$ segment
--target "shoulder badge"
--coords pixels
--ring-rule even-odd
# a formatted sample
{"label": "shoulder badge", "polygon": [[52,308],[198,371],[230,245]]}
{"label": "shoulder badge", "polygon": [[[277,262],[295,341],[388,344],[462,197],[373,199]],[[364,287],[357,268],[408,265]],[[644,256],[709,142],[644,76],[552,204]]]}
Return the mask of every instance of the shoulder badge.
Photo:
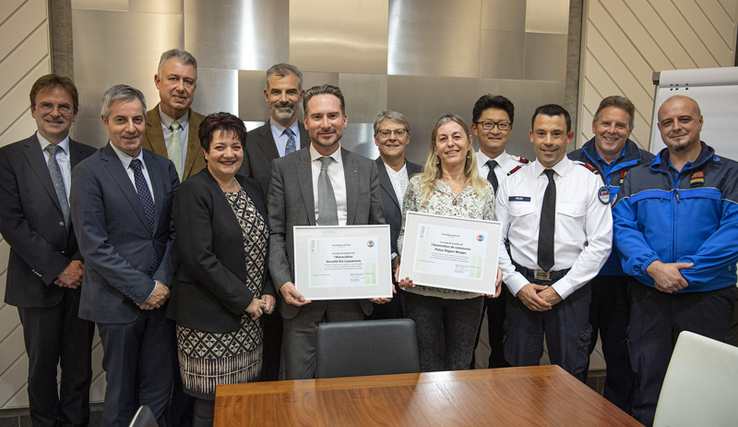
{"label": "shoulder badge", "polygon": [[584,166],[593,173],[595,174],[599,174],[599,170],[589,163],[583,163]]}
{"label": "shoulder badge", "polygon": [[525,164],[531,163],[529,162],[531,161],[527,159],[521,156],[520,156],[517,161],[520,163]]}
{"label": "shoulder badge", "polygon": [[705,185],[704,184],[705,171],[696,171],[691,175],[690,180],[690,186],[693,187],[697,187]]}
{"label": "shoulder badge", "polygon": [[626,170],[621,170],[620,173],[620,177],[619,181],[620,185],[622,185],[625,177],[628,171]]}
{"label": "shoulder badge", "polygon": [[507,173],[507,176],[509,176],[521,169],[523,167],[522,165],[518,165]]}
{"label": "shoulder badge", "polygon": [[604,186],[602,186],[598,191],[598,197],[600,202],[604,204],[609,204],[611,201],[611,193],[608,187]]}

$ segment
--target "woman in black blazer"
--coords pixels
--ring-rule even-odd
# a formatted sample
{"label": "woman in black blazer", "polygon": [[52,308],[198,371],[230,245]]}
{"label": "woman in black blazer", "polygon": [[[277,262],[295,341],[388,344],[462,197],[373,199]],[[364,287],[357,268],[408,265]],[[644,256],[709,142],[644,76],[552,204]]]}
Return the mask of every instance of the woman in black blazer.
{"label": "woman in black blazer", "polygon": [[181,184],[174,200],[173,212],[177,251],[180,263],[168,312],[176,323],[179,364],[185,392],[196,397],[195,415],[200,418],[212,418],[216,385],[253,381],[259,377],[262,365],[263,331],[259,317],[264,313],[272,313],[275,305],[274,290],[267,270],[269,230],[267,219],[265,199],[259,184],[248,178],[236,174],[242,162],[246,131],[242,121],[229,113],[217,113],[206,117],[199,127],[199,136],[207,164],[206,168]]}

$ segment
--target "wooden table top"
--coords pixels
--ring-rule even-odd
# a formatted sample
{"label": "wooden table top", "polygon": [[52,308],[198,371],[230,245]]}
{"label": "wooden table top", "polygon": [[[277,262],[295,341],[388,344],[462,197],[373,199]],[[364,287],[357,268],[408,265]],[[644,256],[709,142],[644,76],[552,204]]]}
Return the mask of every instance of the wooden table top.
{"label": "wooden table top", "polygon": [[556,365],[542,366],[343,378],[252,383],[217,386],[214,427],[271,426],[417,426],[421,427],[442,426],[611,426],[641,426],[638,422]]}

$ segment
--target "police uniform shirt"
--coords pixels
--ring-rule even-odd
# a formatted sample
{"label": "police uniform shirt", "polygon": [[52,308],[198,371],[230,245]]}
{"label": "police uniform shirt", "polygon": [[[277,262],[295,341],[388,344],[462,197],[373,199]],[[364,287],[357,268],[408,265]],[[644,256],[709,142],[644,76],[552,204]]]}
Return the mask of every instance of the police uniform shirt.
{"label": "police uniform shirt", "polygon": [[499,185],[507,178],[509,173],[518,166],[525,166],[528,162],[525,158],[509,154],[505,151],[495,158],[491,159],[480,150],[476,152],[477,163],[480,176],[485,180],[488,175],[489,167],[486,163],[490,160],[496,160],[499,166],[494,169]]}
{"label": "police uniform shirt", "polygon": [[[551,285],[563,300],[593,278],[605,262],[611,251],[612,237],[612,217],[609,203],[601,201],[598,192],[603,185],[601,179],[578,162],[574,162],[566,157],[553,167],[557,192],[554,243],[555,263],[551,271],[571,269],[564,277]],[[539,227],[544,192],[548,184],[548,179],[541,164],[536,161],[514,173],[500,185],[495,215],[496,220],[502,223],[501,243],[499,251],[499,262],[503,272],[503,280],[514,296],[530,281],[516,270],[505,248],[505,239],[510,242],[512,259],[520,265],[530,269],[539,269],[537,262]]]}

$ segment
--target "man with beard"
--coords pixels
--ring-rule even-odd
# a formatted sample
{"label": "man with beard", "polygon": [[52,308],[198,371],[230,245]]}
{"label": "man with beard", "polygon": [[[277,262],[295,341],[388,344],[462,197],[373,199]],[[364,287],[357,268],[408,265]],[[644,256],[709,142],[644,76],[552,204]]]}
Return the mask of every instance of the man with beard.
{"label": "man with beard", "polygon": [[197,61],[189,52],[178,49],[171,49],[162,54],[154,81],[160,96],[160,104],[147,112],[145,133],[141,147],[170,159],[175,165],[180,182],[202,170],[205,166],[204,155],[199,143],[199,126],[205,116],[193,111],[190,107],[194,99],[197,77]]}
{"label": "man with beard", "polygon": [[372,311],[372,302],[383,303],[389,299],[309,301],[295,288],[293,226],[384,224],[384,219],[377,166],[375,162],[341,148],[340,141],[347,126],[344,97],[338,87],[327,85],[313,87],[304,94],[305,127],[309,133],[311,143],[302,149],[272,162],[270,188],[267,199],[270,226],[272,230],[270,237],[269,268],[273,283],[280,294],[279,304],[284,323],[283,344],[286,380],[313,378],[315,369],[315,328],[322,322],[361,320]]}
{"label": "man with beard", "polygon": [[[269,188],[270,176],[270,165],[273,160],[298,150],[309,143],[309,137],[303,125],[297,119],[298,104],[302,102],[304,90],[302,89],[303,79],[302,72],[296,67],[290,64],[280,63],[269,68],[266,73],[264,96],[270,107],[271,115],[270,120],[264,125],[249,132],[244,149],[244,157],[239,173],[252,178],[260,184],[266,195]],[[280,364],[282,333],[282,319],[277,308],[274,312],[262,315],[264,331],[264,349],[262,379],[266,381],[278,380]]]}
{"label": "man with beard", "polygon": [[[270,120],[264,125],[249,132],[244,150],[244,159],[239,173],[252,178],[260,183],[266,195],[269,188],[270,176],[270,165],[273,160],[298,150],[309,143],[309,137],[303,125],[297,119],[297,111],[303,99],[303,74],[297,67],[289,64],[281,63],[273,66],[267,70],[264,94],[265,99],[269,106],[271,114]],[[265,350],[265,361],[269,360]],[[265,331],[265,337],[269,332]],[[266,317],[276,317],[272,315]]]}
{"label": "man with beard", "polygon": [[628,292],[631,307],[628,346],[635,378],[634,417],[645,425],[652,425],[661,388],[679,332],[686,330],[723,342],[730,343],[733,313],[738,292],[735,267],[738,260],[738,167],[736,162],[716,155],[713,149],[700,140],[703,118],[698,104],[691,98],[676,94],[666,100],[658,110],[658,127],[666,147],[649,163],[635,167],[626,175],[613,210],[615,247],[619,252],[625,274],[629,275]]}

